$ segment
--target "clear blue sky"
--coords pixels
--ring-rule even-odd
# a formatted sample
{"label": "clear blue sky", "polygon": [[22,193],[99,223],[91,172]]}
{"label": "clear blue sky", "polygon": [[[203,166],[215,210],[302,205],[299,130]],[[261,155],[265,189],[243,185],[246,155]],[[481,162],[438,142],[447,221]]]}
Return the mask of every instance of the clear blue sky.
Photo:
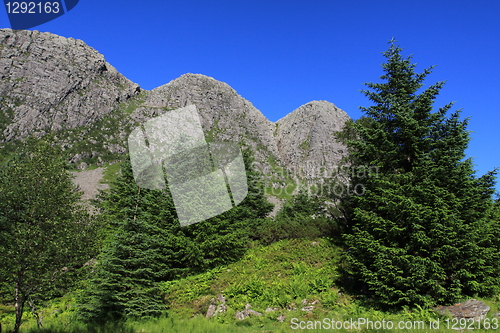
{"label": "clear blue sky", "polygon": [[[66,15],[32,29],[80,39],[104,54],[107,60],[128,78],[148,90],[164,84],[187,72],[204,74],[229,84],[242,96],[250,101],[273,122],[310,100],[329,100],[356,119],[361,116],[358,106],[368,106],[368,101],[360,92],[364,82],[376,81],[382,73],[380,66],[384,59],[381,53],[387,48],[387,41],[394,37],[404,49],[404,55],[413,54],[419,71],[432,65],[438,65],[425,83],[448,81],[436,103],[437,107],[456,100],[455,109],[462,108],[464,117],[470,117],[469,130],[473,131],[468,155],[473,157],[479,175],[500,166],[500,149],[498,143],[500,119],[500,1],[467,0],[421,1],[382,0],[318,1],[259,1],[194,1],[80,0],[79,4]],[[6,14],[4,8],[0,12],[0,27],[9,27]]]}

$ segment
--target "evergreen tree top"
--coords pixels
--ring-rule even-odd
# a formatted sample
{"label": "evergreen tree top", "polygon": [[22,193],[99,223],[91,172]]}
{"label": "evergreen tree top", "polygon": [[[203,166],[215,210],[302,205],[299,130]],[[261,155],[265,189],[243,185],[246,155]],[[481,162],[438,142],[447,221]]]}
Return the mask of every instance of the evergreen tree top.
{"label": "evergreen tree top", "polygon": [[382,66],[384,73],[380,78],[382,82],[364,84],[370,89],[361,90],[374,105],[359,108],[366,114],[364,119],[352,125],[358,134],[357,138],[348,142],[352,153],[359,164],[365,164],[376,165],[387,171],[391,168],[393,172],[400,173],[410,171],[420,163],[430,159],[434,159],[436,150],[445,151],[457,163],[465,157],[464,151],[467,147],[469,136],[466,130],[468,119],[460,120],[460,111],[456,111],[448,119],[447,114],[453,104],[452,102],[440,108],[436,112],[432,109],[434,101],[444,85],[444,81],[438,82],[422,90],[424,80],[431,73],[434,66],[429,67],[421,73],[415,72],[416,64],[412,63],[412,56],[404,57],[402,53],[402,48],[397,45],[395,40],[391,40],[389,49],[382,54],[387,60]]}
{"label": "evergreen tree top", "polygon": [[495,171],[479,178],[475,176],[471,159],[464,159],[469,137],[466,120],[461,120],[459,111],[448,115],[452,102],[434,112],[432,104],[445,82],[439,82],[422,90],[424,79],[431,73],[432,67],[418,74],[410,57],[403,57],[399,47],[393,39],[384,55],[388,61],[382,65],[384,72],[379,83],[366,83],[369,89],[362,91],[374,104],[362,109],[367,116],[349,125],[343,136],[349,148],[351,166],[378,166],[378,174],[365,178],[352,176],[351,187],[362,184],[365,190],[362,195],[344,198],[345,224],[345,240],[349,250],[346,254],[348,274],[365,289],[372,299],[385,306],[420,305],[429,306],[454,302],[464,296],[493,295],[498,292],[499,280],[498,222],[490,217],[498,215],[493,206]]}

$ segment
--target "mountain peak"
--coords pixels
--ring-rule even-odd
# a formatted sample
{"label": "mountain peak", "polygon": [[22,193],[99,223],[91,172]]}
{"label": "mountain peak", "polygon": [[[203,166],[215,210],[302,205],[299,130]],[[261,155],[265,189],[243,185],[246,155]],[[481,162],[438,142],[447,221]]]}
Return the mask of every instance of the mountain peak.
{"label": "mountain peak", "polygon": [[324,178],[331,168],[338,164],[345,153],[345,147],[340,143],[335,140],[334,133],[341,130],[349,117],[344,111],[336,107],[334,104],[327,101],[312,101],[301,106],[276,122],[276,139],[277,145],[281,158],[285,165],[289,166],[298,177],[309,179]]}
{"label": "mountain peak", "polygon": [[110,113],[121,103],[138,94],[141,90],[138,85],[127,79],[105,60],[104,56],[80,40],[35,31],[0,29],[0,108],[9,114],[6,120],[0,124],[0,141],[11,141],[32,134],[40,136],[48,132],[70,129],[90,124]]}
{"label": "mountain peak", "polygon": [[243,144],[252,147],[257,161],[267,164],[271,156],[279,156],[273,134],[274,126],[252,103],[245,99],[226,83],[205,75],[188,73],[181,76],[149,92],[142,106],[131,115],[136,120],[141,122],[175,109],[191,105],[195,105],[197,109],[205,135],[208,141],[229,141]]}
{"label": "mountain peak", "polygon": [[292,119],[296,121],[301,118],[313,116],[318,116],[322,115],[329,116],[338,116],[342,118],[348,117],[346,113],[330,102],[325,100],[313,100],[301,106],[277,121],[276,123],[288,122],[284,119]]}
{"label": "mountain peak", "polygon": [[150,119],[175,109],[194,104],[198,110],[206,141],[230,141],[252,148],[257,166],[270,180],[266,185],[275,188],[282,187],[286,180],[285,173],[290,170],[301,178],[312,179],[316,177],[312,170],[323,168],[327,164],[337,163],[343,155],[344,148],[334,140],[333,133],[341,129],[348,117],[346,113],[327,101],[312,101],[301,106],[275,123],[271,122],[250,102],[241,96],[228,84],[202,74],[188,73],[150,91],[142,91],[138,85],[127,79],[105,60],[104,56],[80,40],[34,31],[16,31],[9,29],[0,29],[0,141],[4,145],[15,145],[15,140],[33,134],[39,137],[49,132],[66,151],[70,161],[82,169],[89,164],[101,165],[106,162],[119,161],[127,150],[127,137],[132,129]]}
{"label": "mountain peak", "polygon": [[192,87],[202,89],[211,89],[216,88],[229,91],[236,93],[236,91],[226,83],[219,81],[212,77],[201,74],[187,73],[175,79],[174,79],[167,83],[152,90],[153,91],[158,91],[167,90],[174,86],[178,88]]}

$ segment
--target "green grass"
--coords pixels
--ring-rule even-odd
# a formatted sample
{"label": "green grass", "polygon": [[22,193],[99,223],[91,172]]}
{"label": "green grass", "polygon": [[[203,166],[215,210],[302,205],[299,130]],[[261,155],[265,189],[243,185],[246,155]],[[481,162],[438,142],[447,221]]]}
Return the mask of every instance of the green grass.
{"label": "green grass", "polygon": [[310,145],[310,136],[308,136],[306,140],[299,145],[299,148],[307,151],[308,149],[309,151]]}
{"label": "green grass", "polygon": [[[204,318],[200,316],[193,318],[182,318],[175,316],[169,316],[161,318],[142,321],[127,321],[123,323],[110,323],[104,326],[86,325],[76,322],[67,324],[59,323],[52,323],[44,325],[43,329],[38,329],[34,323],[30,324],[24,324],[21,328],[20,333],[237,333],[241,332],[245,333],[258,332],[288,332],[286,329],[277,331],[263,329],[264,326],[258,327],[253,327],[239,323],[227,324],[221,323]],[[12,325],[4,325],[6,333],[12,329]]]}
{"label": "green grass", "polygon": [[120,174],[121,170],[121,162],[117,162],[119,163],[110,164],[106,165],[103,173],[103,177],[100,182],[106,184],[110,185],[117,179]]}
{"label": "green grass", "polygon": [[3,102],[5,103],[0,103],[0,133],[3,133],[3,129],[4,131],[12,122],[13,117],[14,119],[14,112],[12,108],[5,105],[7,103]]}
{"label": "green grass", "polygon": [[217,138],[219,134],[223,132],[223,129],[220,128],[218,124],[219,120],[215,120],[214,123],[209,131],[206,131],[205,135],[206,141],[210,143],[216,141]]}
{"label": "green grass", "polygon": [[317,240],[318,244],[312,245],[312,241],[295,239],[282,241],[266,246],[260,246],[252,249],[239,261],[230,265],[183,279],[164,283],[163,288],[169,305],[172,311],[182,314],[205,314],[209,304],[210,299],[220,293],[224,294],[228,300],[228,306],[240,311],[247,303],[251,303],[256,311],[264,311],[268,307],[284,307],[295,302],[300,302],[303,298],[318,299],[322,292],[330,291],[337,292],[333,285],[337,275],[335,263],[338,256],[339,249],[333,246],[326,240]]}
{"label": "green grass", "polygon": [[[271,167],[271,171],[268,175],[264,175],[264,190],[266,195],[272,196],[276,197],[280,199],[288,200],[292,199],[294,193],[297,187],[301,185],[299,179],[299,183],[296,183],[298,179],[294,178],[287,169],[283,167],[280,163],[274,156],[270,154],[268,160]],[[272,185],[278,185],[276,187]]]}
{"label": "green grass", "polygon": [[[327,331],[344,332],[413,332],[417,333],[440,332],[458,332],[447,327],[446,317],[429,317],[425,314],[406,312],[395,314],[390,314],[374,311],[363,311],[353,315],[340,315],[336,313],[330,313],[325,316],[305,315],[300,316],[293,312],[287,312],[287,318],[283,323],[271,321],[267,316],[248,318],[242,321],[234,321],[230,323],[224,323],[217,320],[204,318],[202,315],[190,318],[185,318],[170,313],[162,318],[138,321],[129,320],[121,323],[109,323],[103,326],[87,325],[77,322],[66,322],[46,321],[42,329],[38,329],[33,321],[26,322],[21,328],[21,333],[163,333],[235,333],[239,332],[248,333],[252,332],[271,333],[281,333],[305,330],[296,329],[301,325],[305,328],[309,327],[308,332],[323,332]],[[363,318],[372,324],[357,325],[356,329],[328,329],[326,325],[330,323],[356,323]],[[412,329],[398,329],[399,323],[415,327]],[[493,332],[498,330],[475,329],[468,332]],[[439,320],[439,327],[430,328],[430,323]],[[2,326],[6,332],[12,330],[12,324]],[[385,325],[386,329],[375,329],[376,325]],[[388,329],[389,321],[393,325],[392,329]],[[420,325],[420,329],[414,328]]]}
{"label": "green grass", "polygon": [[141,91],[137,96],[130,100],[126,102],[121,103],[118,108],[127,114],[131,114],[140,106],[145,102],[145,99],[147,95],[147,91]]}
{"label": "green grass", "polygon": [[265,187],[264,190],[266,195],[270,196],[274,196],[280,199],[289,200],[293,198],[293,194],[297,186],[294,181],[289,181],[291,182],[285,182],[285,186],[276,188],[272,187]]}
{"label": "green grass", "polygon": [[[301,184],[297,184],[297,179],[292,178],[288,170],[281,166],[277,165],[277,163],[272,158],[271,163],[271,171],[269,176],[264,176],[267,177],[265,184],[265,194],[277,197],[281,199],[289,200],[292,198],[296,188],[296,187]],[[278,186],[276,189],[272,184],[277,184]]]}
{"label": "green grass", "polygon": [[[104,326],[87,326],[73,319],[76,305],[71,293],[47,303],[42,312],[44,330],[37,329],[34,317],[27,311],[21,333],[147,333],[176,332],[180,333],[271,332],[294,332],[303,330],[293,328],[302,323],[302,327],[310,327],[307,332],[326,332],[325,323],[351,321],[356,322],[361,319],[372,321],[372,325],[390,321],[395,327],[391,329],[371,329],[365,326],[354,329],[334,329],[339,332],[457,332],[447,328],[446,317],[437,314],[430,309],[403,309],[399,311],[386,312],[367,306],[354,296],[341,293],[336,284],[341,249],[326,239],[307,240],[301,239],[288,239],[265,246],[254,243],[250,244],[247,254],[240,261],[199,274],[173,281],[165,282],[160,286],[169,309],[163,318],[144,320],[130,320],[120,323],[109,323]],[[211,298],[215,298],[220,292],[226,297],[228,310],[209,319],[205,315]],[[11,329],[14,321],[13,307],[2,306],[0,310],[0,317],[5,332]],[[263,316],[252,316],[242,321],[235,319],[235,312],[242,310],[247,303],[253,305],[252,309],[261,312]],[[483,301],[491,307],[488,317],[490,321],[498,310],[500,302],[497,298]],[[301,311],[303,298],[309,302],[319,300],[312,313]],[[414,325],[423,323],[424,327],[420,329],[396,329],[399,322]],[[429,322],[439,320],[440,329],[430,329]],[[278,322],[277,317],[281,314],[286,315],[285,322]],[[267,307],[279,307],[277,311],[265,312]],[[474,332],[489,332],[484,329],[475,329]],[[110,165],[111,170],[117,166]]]}

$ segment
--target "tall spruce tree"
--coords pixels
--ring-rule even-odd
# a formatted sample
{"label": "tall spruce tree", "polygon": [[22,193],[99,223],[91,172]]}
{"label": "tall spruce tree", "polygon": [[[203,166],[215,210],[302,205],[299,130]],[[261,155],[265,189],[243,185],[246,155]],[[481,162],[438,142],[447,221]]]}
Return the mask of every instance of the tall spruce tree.
{"label": "tall spruce tree", "polygon": [[140,188],[135,183],[130,162],[126,161],[122,163],[121,174],[109,192],[103,192],[98,201],[102,216],[106,220],[104,224],[109,226],[108,236],[94,268],[79,297],[79,314],[82,319],[91,322],[118,320],[131,317],[139,318],[159,316],[163,311],[165,306],[157,283],[185,276],[224,264],[239,258],[246,250],[249,231],[253,219],[263,218],[272,208],[265,198],[255,170],[251,170],[251,153],[244,151],[245,164],[250,178],[248,195],[240,204],[229,211],[205,221],[184,227],[180,226],[169,190],[151,190]]}
{"label": "tall spruce tree", "polygon": [[422,90],[424,79],[431,73],[432,67],[417,74],[410,58],[401,56],[402,49],[393,40],[384,55],[388,60],[382,66],[385,73],[381,78],[383,82],[366,84],[370,89],[362,91],[374,105],[362,109],[365,114],[363,120],[349,124],[345,137],[356,132],[356,139],[347,140],[350,154],[349,162],[353,168],[369,170],[368,177],[363,173],[353,173],[351,188],[360,183],[364,190],[364,194],[344,198],[346,257],[348,264],[347,275],[358,283],[357,287],[366,290],[371,298],[386,306],[419,305],[427,306],[454,302],[464,296],[491,295],[498,291],[500,280],[500,254],[498,244],[498,222],[492,219],[495,171],[476,178],[471,160],[464,157],[468,141],[467,120],[461,120],[459,111],[447,116],[451,103],[434,112],[433,103],[444,83],[439,82]]}

